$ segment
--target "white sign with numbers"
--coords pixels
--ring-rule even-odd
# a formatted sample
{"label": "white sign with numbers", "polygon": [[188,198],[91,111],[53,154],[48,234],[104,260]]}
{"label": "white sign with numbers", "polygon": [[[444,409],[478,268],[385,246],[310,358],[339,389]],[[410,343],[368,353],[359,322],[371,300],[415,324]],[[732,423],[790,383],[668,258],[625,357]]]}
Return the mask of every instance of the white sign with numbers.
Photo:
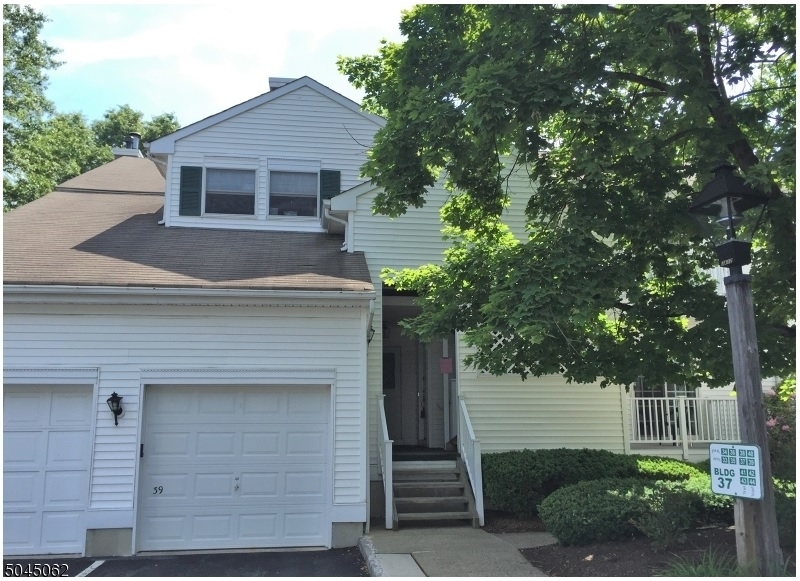
{"label": "white sign with numbers", "polygon": [[712,491],[715,493],[749,499],[761,499],[763,495],[761,467],[760,460],[760,447],[753,445],[727,444],[710,444],[710,456]]}

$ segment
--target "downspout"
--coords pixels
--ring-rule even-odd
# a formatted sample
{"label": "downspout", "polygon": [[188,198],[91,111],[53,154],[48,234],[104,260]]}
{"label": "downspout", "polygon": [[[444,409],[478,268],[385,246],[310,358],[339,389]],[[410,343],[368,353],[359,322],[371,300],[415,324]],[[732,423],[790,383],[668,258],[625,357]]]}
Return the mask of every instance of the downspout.
{"label": "downspout", "polygon": [[340,251],[352,252],[352,249],[349,248],[348,231],[349,230],[347,221],[334,216],[330,214],[329,206],[324,208],[324,217],[330,220],[343,225],[345,229],[344,243],[340,249]]}

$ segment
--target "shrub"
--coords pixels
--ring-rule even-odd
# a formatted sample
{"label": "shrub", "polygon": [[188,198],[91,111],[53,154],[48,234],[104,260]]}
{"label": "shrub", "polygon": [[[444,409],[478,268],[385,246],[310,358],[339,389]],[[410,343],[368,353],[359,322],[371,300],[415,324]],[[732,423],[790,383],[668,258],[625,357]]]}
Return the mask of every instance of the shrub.
{"label": "shrub", "polygon": [[678,481],[687,480],[703,473],[698,467],[690,463],[668,458],[644,456],[635,456],[637,464],[637,477],[655,480],[661,480]]}
{"label": "shrub", "polygon": [[659,483],[663,489],[685,493],[691,500],[691,507],[697,524],[733,524],[733,507],[734,501],[733,497],[715,494],[711,489],[711,475],[706,473],[699,473],[685,481],[677,482],[669,482],[663,481]]}
{"label": "shrub", "polygon": [[769,392],[764,395],[764,406],[766,418],[770,459],[772,472],[775,477],[788,480],[796,480],[796,405],[794,377],[780,385],[777,393]]}
{"label": "shrub", "polygon": [[636,472],[636,466],[632,456],[626,456],[602,450],[576,449],[555,449],[523,450],[483,455],[482,460],[484,491],[495,509],[507,511],[524,518],[536,514],[536,506],[552,493],[563,486],[590,479],[633,476]]}
{"label": "shrub", "polygon": [[622,478],[635,477],[653,480],[676,480],[687,479],[698,473],[697,468],[687,463],[668,458],[617,454],[604,450],[559,448],[554,449],[524,450],[483,455],[482,460],[484,491],[494,509],[511,512],[521,517],[531,516],[536,513],[536,507],[548,496],[560,488],[583,481],[607,478]]}
{"label": "shrub", "polygon": [[540,517],[547,529],[563,545],[582,545],[597,541],[634,537],[638,529],[632,523],[645,512],[645,504],[642,500],[648,487],[652,490],[654,483],[635,478],[619,479],[610,478],[583,482],[561,488],[542,501],[538,508]]}
{"label": "shrub", "polygon": [[645,489],[645,494],[642,500],[647,503],[645,509],[640,516],[634,517],[632,522],[636,528],[651,540],[654,549],[663,549],[675,543],[682,543],[686,541],[685,531],[695,523],[695,502],[691,494],[685,491],[666,489],[657,484],[652,491]]}

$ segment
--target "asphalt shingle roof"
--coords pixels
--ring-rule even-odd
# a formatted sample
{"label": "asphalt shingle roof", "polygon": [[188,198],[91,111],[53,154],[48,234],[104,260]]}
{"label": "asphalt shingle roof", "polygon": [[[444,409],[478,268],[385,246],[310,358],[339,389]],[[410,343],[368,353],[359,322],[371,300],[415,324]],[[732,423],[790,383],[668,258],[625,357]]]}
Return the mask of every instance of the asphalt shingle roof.
{"label": "asphalt shingle roof", "polygon": [[[65,183],[54,192],[4,215],[4,284],[237,289],[341,291],[372,291],[373,287],[363,253],[340,252],[341,238],[319,233],[270,232],[158,226],[162,218],[164,181],[150,159],[120,158]],[[57,191],[66,188],[78,191]]]}

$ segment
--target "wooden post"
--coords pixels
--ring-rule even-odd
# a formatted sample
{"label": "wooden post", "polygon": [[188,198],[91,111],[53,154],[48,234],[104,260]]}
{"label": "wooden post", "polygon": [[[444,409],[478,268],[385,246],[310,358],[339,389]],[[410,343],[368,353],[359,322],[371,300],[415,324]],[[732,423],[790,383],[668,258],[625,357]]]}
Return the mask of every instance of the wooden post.
{"label": "wooden post", "polygon": [[766,576],[779,574],[783,567],[783,555],[779,545],[766,422],[763,404],[759,359],[749,275],[744,275],[739,267],[732,267],[725,282],[735,381],[737,396],[740,437],[741,443],[760,447],[763,500],[737,499],[735,503],[736,540],[738,563],[752,574]]}

